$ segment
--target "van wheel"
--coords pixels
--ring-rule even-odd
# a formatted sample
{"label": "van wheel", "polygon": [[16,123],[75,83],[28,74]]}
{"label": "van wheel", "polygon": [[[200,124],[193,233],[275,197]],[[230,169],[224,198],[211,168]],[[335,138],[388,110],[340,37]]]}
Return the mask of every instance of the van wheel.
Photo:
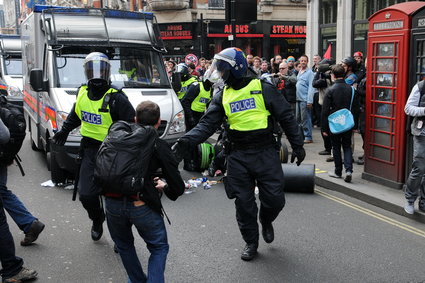
{"label": "van wheel", "polygon": [[[37,146],[35,142],[33,141],[32,137],[31,122],[29,122],[28,125],[29,130],[30,138],[31,149],[34,151],[40,151],[40,150]],[[29,121],[29,119],[26,120]]]}
{"label": "van wheel", "polygon": [[47,155],[48,164],[50,164],[51,178],[52,182],[56,184],[63,183],[61,184],[65,183],[66,179],[66,171],[59,167],[59,166],[56,160],[55,153],[51,152],[48,152]]}
{"label": "van wheel", "polygon": [[38,147],[37,146],[33,140],[31,136],[30,138],[31,148],[33,151],[39,151]]}

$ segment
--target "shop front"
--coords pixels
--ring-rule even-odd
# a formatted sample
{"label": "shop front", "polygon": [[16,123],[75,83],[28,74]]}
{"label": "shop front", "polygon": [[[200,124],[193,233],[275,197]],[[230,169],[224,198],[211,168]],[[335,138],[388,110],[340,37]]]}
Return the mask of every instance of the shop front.
{"label": "shop front", "polygon": [[[234,45],[242,49],[245,53],[269,59],[275,55],[279,54],[285,57],[292,55],[296,58],[304,54],[305,48],[306,29],[305,22],[292,22],[270,21],[259,21],[255,24],[247,24],[235,25],[236,40]],[[214,54],[220,52],[221,50],[231,46],[231,42],[228,36],[232,34],[232,26],[222,21],[212,21],[207,26],[207,57],[212,58]]]}
{"label": "shop front", "polygon": [[199,56],[199,45],[196,40],[197,38],[196,34],[197,24],[195,23],[174,23],[170,24],[159,24],[160,32],[164,45],[168,52],[163,56],[167,59],[171,59],[176,62],[180,62],[184,61],[185,55],[193,53]]}
{"label": "shop front", "polygon": [[[264,21],[259,21],[254,24],[235,24],[235,33],[236,36],[234,46],[241,48],[246,54],[250,54],[268,59],[279,53],[285,58],[291,55],[297,58],[305,53],[306,26],[306,22]],[[168,52],[163,57],[170,58],[178,62],[182,61],[187,54],[193,54],[210,59],[217,53],[226,48],[233,45],[228,36],[232,35],[232,26],[223,21],[211,21],[205,20],[201,29],[201,23],[183,23],[159,24],[162,38],[165,46]]]}

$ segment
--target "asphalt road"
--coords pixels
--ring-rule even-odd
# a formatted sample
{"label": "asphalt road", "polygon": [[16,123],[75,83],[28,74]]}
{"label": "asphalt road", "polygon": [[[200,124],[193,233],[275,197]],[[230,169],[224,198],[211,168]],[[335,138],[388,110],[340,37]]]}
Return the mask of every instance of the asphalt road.
{"label": "asphalt road", "polygon": [[[197,187],[193,193],[184,195],[175,202],[164,199],[163,204],[172,224],[167,226],[170,248],[166,271],[166,282],[421,282],[425,281],[425,273],[423,252],[425,248],[425,225],[382,210],[343,195],[317,187],[315,195],[287,194],[287,204],[275,223],[275,242],[267,245],[261,238],[258,258],[250,262],[240,261],[240,252],[244,245],[236,224],[233,201],[226,198],[222,184],[217,184],[207,191]],[[42,153],[31,151],[28,140],[21,151],[26,176],[22,177],[17,167],[9,168],[9,186],[24,202],[30,211],[46,224],[46,228],[36,243],[29,247],[22,247],[18,245],[23,235],[10,218],[9,223],[15,239],[17,254],[24,258],[26,265],[37,270],[39,274],[38,282],[126,282],[126,275],[118,255],[113,252],[113,244],[106,227],[103,238],[98,242],[93,242],[90,237],[90,221],[80,203],[71,201],[72,191],[56,187],[41,187],[40,184],[50,179]],[[143,267],[147,267],[148,253],[143,241],[136,235],[136,243]],[[182,175],[186,179],[196,175],[183,171]]]}

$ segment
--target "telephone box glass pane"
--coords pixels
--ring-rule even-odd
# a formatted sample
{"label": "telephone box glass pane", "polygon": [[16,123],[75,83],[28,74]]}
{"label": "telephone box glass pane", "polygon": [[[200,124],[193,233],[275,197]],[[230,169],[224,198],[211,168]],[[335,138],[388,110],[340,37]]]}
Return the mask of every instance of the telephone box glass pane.
{"label": "telephone box glass pane", "polygon": [[394,44],[392,43],[381,43],[383,44],[378,44],[378,50],[377,55],[380,56],[394,56]]}
{"label": "telephone box glass pane", "polygon": [[375,114],[377,115],[389,117],[392,117],[392,106],[391,104],[379,103],[375,103],[374,106],[375,110]]}
{"label": "telephone box glass pane", "polygon": [[391,89],[381,88],[376,88],[375,95],[375,100],[386,101],[391,101],[392,96],[391,95]]}
{"label": "telephone box glass pane", "polygon": [[390,121],[389,119],[381,118],[374,118],[374,128],[379,130],[388,131],[389,133],[390,129]]}
{"label": "telephone box glass pane", "polygon": [[373,156],[382,160],[390,161],[391,159],[391,150],[375,146],[373,146],[372,149],[372,156]]}
{"label": "telephone box glass pane", "polygon": [[386,59],[380,58],[382,59],[377,59],[377,71],[382,71],[393,72],[394,70],[394,63],[393,59]]}
{"label": "telephone box glass pane", "polygon": [[392,86],[393,84],[393,75],[391,74],[377,74],[376,77],[376,85],[381,86]]}
{"label": "telephone box glass pane", "polygon": [[423,40],[418,39],[417,44],[417,56],[425,56],[425,41]]}
{"label": "telephone box glass pane", "polygon": [[377,132],[374,132],[374,142],[375,144],[379,144],[381,145],[390,147],[391,145],[391,135],[389,134]]}

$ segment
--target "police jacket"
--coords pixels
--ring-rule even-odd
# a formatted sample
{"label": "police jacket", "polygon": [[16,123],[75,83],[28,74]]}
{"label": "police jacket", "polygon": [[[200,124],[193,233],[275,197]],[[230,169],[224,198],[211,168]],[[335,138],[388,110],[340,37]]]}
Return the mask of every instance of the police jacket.
{"label": "police jacket", "polygon": [[[292,148],[303,147],[303,140],[289,103],[285,99],[272,84],[262,80],[261,83],[262,91],[265,107],[270,113],[268,121],[268,127],[264,129],[249,131],[228,130],[228,136],[230,141],[237,146],[252,146],[257,149],[259,145],[268,145],[274,142],[273,133],[273,117],[281,125],[288,139],[291,144]],[[214,133],[219,128],[223,121],[227,119],[223,105],[223,89],[214,94],[212,101],[199,123],[181,139],[186,141],[192,147],[204,141]],[[240,89],[248,85],[253,78],[245,78],[242,84],[238,89]]]}
{"label": "police jacket", "polygon": [[[346,83],[344,79],[337,79],[331,87],[327,89],[322,108],[322,131],[328,133],[330,132],[328,120],[328,116],[338,110],[345,108],[350,110],[350,106],[352,95],[352,87]],[[357,129],[358,123],[359,105],[358,100],[358,96],[357,91],[354,91],[354,97],[353,102],[351,107],[351,111],[354,117],[355,125],[353,129]]]}
{"label": "police jacket", "polygon": [[[153,155],[149,165],[149,175],[148,182],[145,182],[145,190],[143,199],[149,207],[161,214],[162,203],[161,205],[160,195],[155,187],[153,180],[154,177],[160,177],[166,179],[167,185],[163,191],[168,198],[174,201],[181,195],[182,195],[185,189],[185,185],[178,169],[178,163],[175,159],[167,142],[161,139],[157,139]],[[158,173],[158,169],[162,169],[160,173]]]}
{"label": "police jacket", "polygon": [[[121,90],[117,89],[118,92],[112,94],[109,103],[109,109],[111,117],[113,122],[120,120],[122,120],[130,122],[134,122],[135,112],[134,108],[129,101],[127,97]],[[75,102],[62,128],[67,131],[71,131],[81,125],[81,121],[75,111],[76,106]],[[83,147],[100,147],[101,142],[92,138],[82,136],[82,143]],[[100,95],[93,94],[89,87],[88,96],[90,100],[96,101],[103,98],[103,93]],[[105,91],[109,90],[109,85]]]}
{"label": "police jacket", "polygon": [[[203,82],[196,82],[191,84],[185,96],[181,101],[182,106],[185,112],[185,117],[186,119],[190,119],[194,118],[193,116],[193,112],[197,112],[192,109],[192,104],[196,98],[197,98],[200,93],[201,89],[201,83]],[[212,86],[209,92],[212,93]],[[202,114],[201,115],[205,112],[204,111],[200,112],[198,112]]]}

